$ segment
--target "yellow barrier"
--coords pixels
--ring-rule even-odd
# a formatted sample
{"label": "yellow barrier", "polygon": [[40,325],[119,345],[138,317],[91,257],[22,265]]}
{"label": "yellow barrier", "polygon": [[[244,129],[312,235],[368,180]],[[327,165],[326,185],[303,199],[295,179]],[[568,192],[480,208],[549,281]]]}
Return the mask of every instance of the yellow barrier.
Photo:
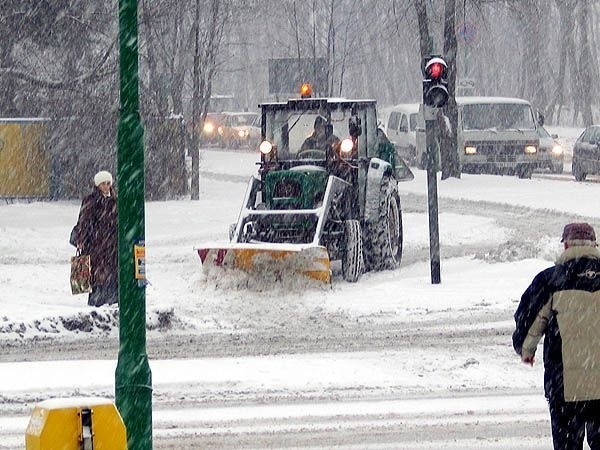
{"label": "yellow barrier", "polygon": [[49,195],[49,185],[50,167],[49,156],[45,148],[46,131],[47,125],[45,119],[0,119],[0,197],[43,197]]}
{"label": "yellow barrier", "polygon": [[125,426],[121,417],[113,402],[109,399],[93,397],[73,397],[75,398],[52,399],[40,402],[34,408],[26,432],[26,450],[127,450],[127,442]]}

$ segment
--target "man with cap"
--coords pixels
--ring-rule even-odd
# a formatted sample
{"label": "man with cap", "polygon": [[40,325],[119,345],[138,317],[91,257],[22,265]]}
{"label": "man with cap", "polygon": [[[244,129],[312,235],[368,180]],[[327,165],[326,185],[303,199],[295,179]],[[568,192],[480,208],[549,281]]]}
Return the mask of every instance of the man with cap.
{"label": "man with cap", "polygon": [[513,334],[513,345],[523,363],[533,365],[538,342],[544,336],[543,358],[545,371],[544,378],[544,387],[549,406],[554,449],[567,450],[582,450],[586,429],[588,444],[592,450],[600,450],[600,327],[598,323],[600,308],[600,252],[597,247],[595,230],[587,223],[571,223],[564,227],[562,238],[564,250],[553,266],[540,272],[523,294],[515,315],[516,328]]}
{"label": "man with cap", "polygon": [[339,142],[339,138],[333,134],[332,130],[323,116],[317,115],[314,121],[313,128],[313,132],[306,138],[301,146],[300,151],[301,152],[308,150],[317,150],[325,152],[330,149]]}
{"label": "man with cap", "polygon": [[106,304],[112,304],[118,302],[118,293],[117,218],[117,200],[113,185],[112,175],[107,171],[102,170],[94,176],[94,191],[83,199],[76,228],[76,242],[78,250],[84,255],[90,255],[90,259],[92,275],[92,290],[88,298],[88,306],[100,306]]}

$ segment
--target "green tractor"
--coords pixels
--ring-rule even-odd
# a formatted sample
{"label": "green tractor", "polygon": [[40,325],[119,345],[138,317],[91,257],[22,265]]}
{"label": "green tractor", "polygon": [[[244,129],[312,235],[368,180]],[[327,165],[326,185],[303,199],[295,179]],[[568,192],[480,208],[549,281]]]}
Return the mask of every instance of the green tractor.
{"label": "green tractor", "polygon": [[230,229],[230,244],[226,246],[208,246],[198,249],[205,273],[220,268],[273,274],[298,273],[325,282],[331,280],[331,261],[340,260],[344,280],[355,283],[363,272],[398,268],[402,256],[403,238],[401,205],[396,182],[413,179],[413,174],[405,163],[396,155],[394,146],[377,126],[376,105],[375,100],[354,100],[326,98],[302,98],[261,104],[262,126],[261,160],[258,175],[250,180],[238,221]]}

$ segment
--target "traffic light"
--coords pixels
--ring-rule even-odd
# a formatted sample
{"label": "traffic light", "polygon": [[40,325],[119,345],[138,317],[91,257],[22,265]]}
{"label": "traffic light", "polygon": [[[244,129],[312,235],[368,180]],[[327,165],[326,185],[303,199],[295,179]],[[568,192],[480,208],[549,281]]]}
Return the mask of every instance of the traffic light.
{"label": "traffic light", "polygon": [[442,107],[447,103],[449,95],[447,88],[447,64],[442,58],[436,56],[428,59],[425,63],[423,71],[424,75],[423,86],[423,103],[428,106],[437,108]]}

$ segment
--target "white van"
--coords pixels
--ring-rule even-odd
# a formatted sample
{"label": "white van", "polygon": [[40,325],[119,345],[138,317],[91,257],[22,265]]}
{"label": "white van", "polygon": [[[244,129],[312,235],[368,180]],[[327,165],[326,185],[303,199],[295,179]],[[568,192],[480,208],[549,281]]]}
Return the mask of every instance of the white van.
{"label": "white van", "polygon": [[[539,145],[538,124],[530,103],[523,99],[498,97],[457,97],[458,113],[458,150],[462,173],[516,174],[521,178],[530,178],[534,169],[549,167],[551,155],[546,152],[539,152]],[[423,169],[425,157],[425,139],[421,138],[417,146],[416,157],[417,166]],[[425,129],[419,127],[419,133],[424,136]]]}
{"label": "white van", "polygon": [[400,104],[387,108],[383,108],[381,112],[384,118],[385,131],[391,142],[395,145],[397,153],[406,162],[410,165],[416,165],[417,130],[419,117],[419,110],[420,104],[416,103]]}

